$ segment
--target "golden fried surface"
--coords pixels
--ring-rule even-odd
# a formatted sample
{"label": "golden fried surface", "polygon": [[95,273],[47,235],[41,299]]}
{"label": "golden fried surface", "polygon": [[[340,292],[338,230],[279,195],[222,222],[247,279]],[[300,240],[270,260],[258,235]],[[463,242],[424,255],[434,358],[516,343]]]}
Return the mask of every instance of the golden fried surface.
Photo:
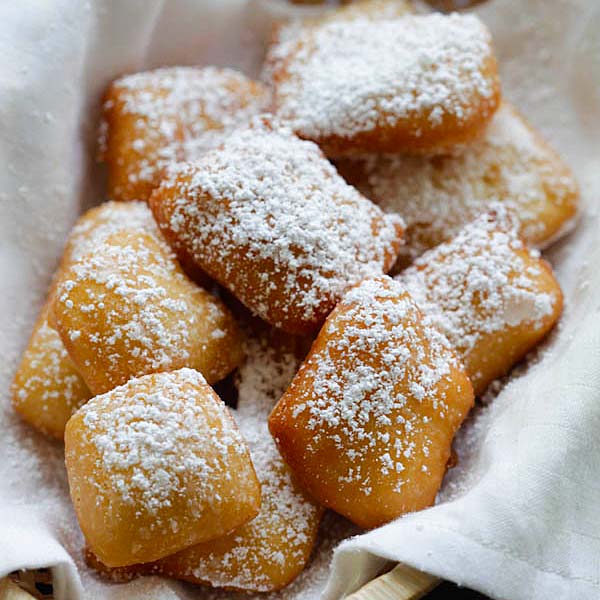
{"label": "golden fried surface", "polygon": [[520,240],[506,216],[483,215],[463,229],[453,240],[426,253],[397,278],[408,290],[426,316],[427,322],[444,333],[463,361],[473,385],[476,395],[481,395],[492,381],[504,375],[547,335],[560,317],[563,304],[562,292],[549,264],[540,257],[538,252],[529,250]]}
{"label": "golden fried surface", "polygon": [[165,242],[156,233],[134,228],[107,236],[90,252],[83,255],[65,271],[57,287],[53,310],[55,325],[68,352],[87,384],[94,393],[103,393],[135,376],[187,366],[198,369],[211,383],[220,380],[240,362],[242,355],[239,332],[233,318],[222,303],[206,291],[192,283],[184,274]]}
{"label": "golden fried surface", "polygon": [[363,527],[369,528],[383,524],[407,512],[421,509],[432,504],[445,472],[453,437],[474,402],[472,388],[464,370],[445,340],[437,331],[423,323],[423,315],[401,285],[386,277],[366,280],[349,291],[327,320],[302,366],[270,416],[269,427],[284,458],[302,484],[317,500]]}
{"label": "golden fried surface", "polygon": [[104,98],[104,119],[101,130],[101,148],[100,157],[108,166],[108,196],[116,200],[146,200],[159,181],[165,168],[174,161],[191,159],[220,143],[224,131],[265,109],[267,102],[267,93],[262,85],[231,69],[180,67],[172,67],[125,76],[112,83]]}
{"label": "golden fried surface", "polygon": [[403,225],[399,217],[386,214],[344,182],[313,143],[300,140],[288,130],[266,121],[232,134],[220,149],[209,153],[197,162],[183,165],[172,173],[151,196],[150,205],[161,231],[177,253],[191,256],[204,271],[225,287],[254,313],[270,323],[291,333],[306,333],[316,330],[347,288],[365,277],[384,273],[392,266],[399,250]]}
{"label": "golden fried surface", "polygon": [[270,57],[269,78],[274,84],[273,101],[276,114],[302,137],[317,142],[328,156],[335,156],[373,152],[438,153],[454,146],[472,141],[482,133],[499,104],[500,90],[496,64],[489,32],[475,16],[433,14],[404,16],[387,20],[364,18],[327,20],[320,26],[302,28],[297,34],[280,36],[280,48],[272,50]]}
{"label": "golden fried surface", "polygon": [[93,398],[70,419],[65,432],[65,454],[71,494],[80,525],[90,549],[105,566],[116,567],[155,560],[194,544],[220,537],[256,516],[260,507],[260,487],[254,471],[247,447],[228,410],[199,373],[190,369],[183,369],[170,373],[153,374],[134,379],[106,394]]}
{"label": "golden fried surface", "polygon": [[23,419],[38,430],[60,440],[63,439],[65,426],[72,414],[91,397],[91,393],[67,353],[57,332],[49,325],[47,317],[48,309],[47,304],[42,310],[32,333],[11,387],[13,406]]}

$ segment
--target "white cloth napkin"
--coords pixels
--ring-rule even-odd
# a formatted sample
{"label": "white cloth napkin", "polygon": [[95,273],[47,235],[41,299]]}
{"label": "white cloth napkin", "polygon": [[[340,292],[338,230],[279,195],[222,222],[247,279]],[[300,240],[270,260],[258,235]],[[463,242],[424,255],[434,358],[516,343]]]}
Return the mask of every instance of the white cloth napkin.
{"label": "white cloth napkin", "polygon": [[[502,599],[593,599],[600,597],[600,230],[595,208],[600,200],[600,4],[596,0],[492,0],[477,10],[494,34],[501,65],[505,94],[542,130],[573,166],[581,184],[586,209],[578,231],[549,252],[568,299],[564,318],[536,364],[512,381],[489,406],[477,409],[458,441],[461,463],[448,477],[438,505],[341,544],[335,554],[324,597],[332,600],[360,586],[374,574],[385,558],[403,562]],[[0,3],[0,350],[0,576],[19,568],[54,567],[56,600],[88,598],[180,598],[231,597],[148,577],[122,586],[98,582],[81,563],[81,540],[68,497],[61,446],[30,431],[11,412],[7,390],[68,231],[82,209],[103,199],[101,175],[92,159],[99,98],[107,83],[119,74],[161,65],[198,63],[236,66],[254,74],[259,65],[271,15],[280,0],[47,0]],[[282,597],[315,599],[326,585],[327,546],[320,552],[315,565]]]}

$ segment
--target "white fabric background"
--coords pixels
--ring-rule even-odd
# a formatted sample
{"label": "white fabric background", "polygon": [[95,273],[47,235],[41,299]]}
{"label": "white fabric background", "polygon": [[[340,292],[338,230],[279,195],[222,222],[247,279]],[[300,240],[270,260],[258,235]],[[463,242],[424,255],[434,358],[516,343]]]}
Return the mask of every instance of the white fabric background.
{"label": "white fabric background", "polygon": [[[401,561],[506,600],[589,599],[600,597],[600,233],[596,210],[600,196],[600,5],[596,0],[492,0],[478,11],[494,33],[501,64],[505,94],[540,128],[574,167],[581,184],[586,209],[578,231],[548,253],[558,272],[568,303],[563,322],[536,364],[506,387],[490,406],[478,409],[460,437],[461,465],[448,477],[440,505],[343,543],[336,553],[325,597],[332,600],[366,582],[380,565],[382,557]],[[148,577],[122,587],[99,583],[78,565],[81,540],[68,499],[61,447],[30,431],[13,416],[6,391],[60,254],[66,233],[82,209],[101,200],[102,182],[92,159],[99,97],[109,80],[122,73],[167,64],[211,63],[241,67],[252,74],[259,62],[269,21],[264,0],[25,0],[0,3],[0,514],[0,576],[17,568],[54,566],[57,600],[87,598],[204,598],[215,594]],[[325,575],[319,573],[291,589],[287,596],[316,598]]]}

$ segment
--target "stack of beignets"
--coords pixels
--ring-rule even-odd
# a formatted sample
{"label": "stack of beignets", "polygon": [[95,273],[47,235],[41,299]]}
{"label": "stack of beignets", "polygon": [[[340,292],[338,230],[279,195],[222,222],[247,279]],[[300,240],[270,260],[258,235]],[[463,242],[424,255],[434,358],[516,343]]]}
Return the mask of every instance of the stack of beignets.
{"label": "stack of beignets", "polygon": [[[82,216],[72,232],[12,386],[14,408],[36,429],[64,441],[71,496],[86,543],[86,561],[100,573],[119,581],[151,573],[226,589],[266,592],[287,586],[309,562],[325,507],[367,529],[432,505],[453,458],[452,441],[475,400],[545,338],[559,318],[564,304],[560,286],[536,247],[546,245],[568,229],[577,212],[577,186],[568,167],[502,96],[490,34],[474,15],[413,14],[410,2],[364,0],[322,16],[280,27],[266,56],[263,84],[229,69],[173,67],[118,78],[105,93],[100,156],[107,166],[110,200]],[[224,379],[234,392],[226,405],[210,386]]]}

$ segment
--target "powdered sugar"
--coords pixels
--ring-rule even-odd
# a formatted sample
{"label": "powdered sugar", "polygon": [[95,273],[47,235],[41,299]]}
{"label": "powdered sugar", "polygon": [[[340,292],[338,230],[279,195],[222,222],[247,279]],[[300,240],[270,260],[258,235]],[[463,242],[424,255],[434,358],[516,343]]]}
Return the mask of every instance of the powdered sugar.
{"label": "powdered sugar", "polygon": [[[455,360],[442,335],[428,325],[420,327],[421,313],[399,283],[386,279],[364,281],[345,295],[334,316],[328,320],[321,334],[328,336],[328,343],[317,353],[311,353],[299,373],[310,373],[311,385],[295,387],[293,392],[297,397],[291,416],[295,419],[304,414],[307,426],[314,434],[306,449],[309,454],[317,451],[324,435],[330,436],[348,469],[340,475],[340,482],[365,482],[360,491],[366,496],[371,494],[370,480],[376,476],[368,470],[374,468],[381,474],[396,479],[395,492],[401,492],[404,482],[402,474],[418,443],[420,452],[427,453],[431,441],[422,434],[422,424],[429,418],[406,408],[409,399],[431,406],[442,419],[447,409],[444,398],[438,392],[438,383],[448,376]],[[374,454],[377,466],[373,467]]]}
{"label": "powdered sugar", "polygon": [[115,233],[128,230],[143,231],[154,236],[157,241],[164,244],[152,215],[145,202],[137,201],[130,201],[126,203],[111,201],[103,203],[84,214],[78,221],[70,232],[63,257],[62,264],[67,265],[78,260],[87,253],[96,249],[106,238]]}
{"label": "powdered sugar", "polygon": [[409,291],[426,316],[426,322],[438,328],[463,357],[467,355],[483,336],[525,323],[534,330],[545,326],[543,318],[552,314],[559,299],[556,292],[541,291],[535,277],[541,273],[541,265],[528,265],[519,252],[529,253],[534,259],[540,255],[534,251],[529,251],[523,246],[502,207],[498,205],[495,218],[485,214],[467,226],[450,242],[441,245],[425,254],[411,267],[402,272],[397,278]]}
{"label": "powdered sugar", "polygon": [[452,155],[433,157],[415,157],[399,155],[372,156],[356,162],[347,161],[340,166],[342,173],[368,197],[377,202],[384,210],[399,212],[407,222],[407,253],[414,258],[429,248],[451,238],[467,223],[479,214],[488,210],[493,203],[498,202],[513,210],[519,221],[521,235],[530,243],[541,245],[547,243],[565,228],[565,220],[573,219],[577,204],[577,185],[569,170],[560,159],[523,120],[521,116],[505,102],[493,118],[483,138],[466,147],[458,148]]}
{"label": "powdered sugar", "polygon": [[[380,274],[390,266],[398,247],[402,221],[398,216],[385,217],[380,210],[343,181],[314,144],[299,140],[288,129],[256,121],[253,127],[236,132],[229,137],[221,150],[213,151],[197,162],[187,164],[173,170],[158,194],[157,204],[162,196],[170,195],[174,198],[166,226],[204,269],[228,288],[255,313],[276,325],[282,324],[276,313],[298,312],[303,321],[320,321],[333,306],[347,286],[369,276]],[[252,287],[248,283],[249,276],[259,280]],[[260,278],[248,274],[257,270],[263,273]]]}
{"label": "powdered sugar", "polygon": [[491,57],[490,35],[476,16],[450,15],[407,16],[387,21],[372,21],[366,18],[340,22],[334,21],[304,32],[298,42],[293,35],[281,43],[293,45],[281,48],[278,54],[288,57],[282,64],[282,72],[276,77],[275,100],[278,115],[303,136],[314,138],[330,135],[346,136],[380,127],[393,126],[398,120],[418,116],[438,126],[448,114],[461,121],[471,116],[473,97],[490,98],[494,93],[494,82],[484,75],[485,63]]}
{"label": "powdered sugar", "polygon": [[[188,369],[159,375],[155,386],[140,384],[140,380],[132,380],[104,395],[95,397],[79,411],[85,426],[83,432],[84,442],[95,447],[99,457],[97,467],[103,475],[91,474],[101,498],[110,496],[115,492],[124,504],[134,504],[148,515],[156,515],[172,506],[173,499],[181,494],[189,494],[191,503],[190,510],[195,514],[202,510],[199,498],[206,504],[219,501],[212,483],[220,478],[227,478],[231,455],[244,456],[246,450],[241,435],[233,425],[226,409],[218,400],[211,403],[209,422],[207,406],[197,399],[190,399],[195,390],[207,384],[198,372]],[[194,492],[190,494],[190,481],[194,481]]]}

